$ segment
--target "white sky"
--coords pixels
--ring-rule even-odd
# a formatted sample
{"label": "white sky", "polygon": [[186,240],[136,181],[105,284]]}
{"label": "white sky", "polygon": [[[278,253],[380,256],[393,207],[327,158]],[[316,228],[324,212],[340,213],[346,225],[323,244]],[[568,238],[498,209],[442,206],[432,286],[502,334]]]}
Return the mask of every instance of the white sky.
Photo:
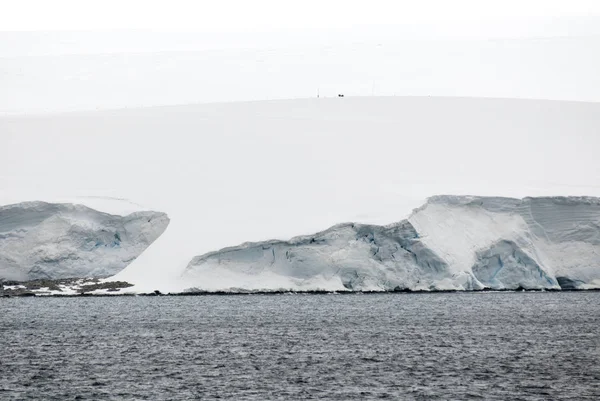
{"label": "white sky", "polygon": [[276,0],[213,0],[209,1],[173,0],[0,0],[0,31],[52,30],[107,30],[138,29],[162,31],[227,32],[257,32],[291,30],[345,29],[356,25],[442,23],[459,24],[466,21],[493,20],[534,17],[576,17],[600,15],[600,2],[596,0],[450,0],[401,1],[397,0],[301,0],[286,1]]}

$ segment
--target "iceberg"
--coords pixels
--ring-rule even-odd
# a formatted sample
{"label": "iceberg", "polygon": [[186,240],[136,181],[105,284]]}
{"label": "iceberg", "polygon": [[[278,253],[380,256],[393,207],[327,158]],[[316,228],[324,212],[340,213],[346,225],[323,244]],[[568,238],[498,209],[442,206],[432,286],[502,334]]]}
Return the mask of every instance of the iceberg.
{"label": "iceberg", "polygon": [[600,287],[600,199],[588,197],[544,197],[519,199],[495,197],[461,196],[434,196],[403,221],[385,226],[352,223],[340,224],[315,234],[295,237],[287,241],[274,240],[243,244],[194,257],[183,273],[184,282],[192,284],[190,291],[256,290],[261,291],[353,291],[444,290],[587,289]]}
{"label": "iceberg", "polygon": [[0,207],[0,279],[21,281],[39,279],[85,278],[90,277],[102,278],[112,276],[123,269],[138,256],[163,233],[169,223],[169,219],[165,213],[149,211],[139,211],[123,216],[107,214],[82,205],[75,204],[49,203],[36,201],[19,203]]}

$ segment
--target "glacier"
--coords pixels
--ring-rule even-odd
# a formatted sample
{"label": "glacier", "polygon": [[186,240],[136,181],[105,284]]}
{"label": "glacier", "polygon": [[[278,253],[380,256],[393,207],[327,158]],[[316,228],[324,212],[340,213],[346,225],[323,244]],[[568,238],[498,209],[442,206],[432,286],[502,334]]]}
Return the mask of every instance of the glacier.
{"label": "glacier", "polygon": [[21,281],[39,279],[52,279],[94,277],[102,278],[114,275],[124,268],[137,257],[165,231],[170,220],[165,213],[150,211],[139,211],[123,216],[104,213],[79,204],[53,203],[35,201],[15,204],[0,207],[0,279]]}
{"label": "glacier", "polygon": [[315,234],[295,237],[287,241],[274,240],[244,244],[194,257],[183,272],[182,279],[190,285],[189,291],[315,290],[336,291],[460,290],[571,289],[600,288],[600,199],[589,197],[530,197],[521,199],[497,197],[461,196],[433,196],[405,220],[385,226],[353,223],[340,224]]}
{"label": "glacier", "polygon": [[[0,205],[32,200],[60,203],[78,203],[108,213],[121,215],[141,210],[156,210],[169,214],[169,227],[153,244],[111,279],[135,284],[130,292],[179,292],[189,288],[221,289],[236,288],[346,288],[340,280],[318,275],[305,279],[282,275],[267,269],[260,275],[241,275],[236,269],[208,269],[195,279],[186,273],[193,257],[236,244],[273,238],[288,240],[299,233],[314,233],[343,221],[380,226],[405,219],[432,194],[499,196],[521,199],[527,196],[600,196],[600,160],[596,155],[600,140],[600,103],[513,99],[410,97],[347,97],[299,99],[283,101],[194,104],[164,107],[103,110],[46,115],[0,116]],[[415,283],[422,288],[474,287],[487,285],[482,270],[492,268],[495,253],[520,242],[505,233],[507,225],[522,231],[523,219],[514,212],[493,216],[510,222],[480,230],[464,243],[487,239],[475,250],[484,252],[498,242],[497,250],[490,250],[487,265],[474,268],[475,256],[463,261],[461,252],[443,252],[444,243],[427,243],[436,233],[424,234],[425,221],[408,220],[420,237],[419,244],[428,248],[447,264],[446,279]],[[586,286],[593,282],[585,267],[578,268],[581,278],[552,274],[559,285]],[[538,240],[533,248],[550,259],[562,256],[558,246],[569,246],[567,242],[550,247]],[[47,149],[66,149],[59,159]],[[545,270],[549,262],[533,258]],[[457,243],[472,256],[476,251]]]}

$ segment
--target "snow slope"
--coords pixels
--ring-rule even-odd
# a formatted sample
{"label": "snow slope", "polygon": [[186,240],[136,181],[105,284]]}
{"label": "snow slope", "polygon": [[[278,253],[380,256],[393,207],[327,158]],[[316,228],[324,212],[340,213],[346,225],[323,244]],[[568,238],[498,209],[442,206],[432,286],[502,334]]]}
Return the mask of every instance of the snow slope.
{"label": "snow slope", "polygon": [[532,289],[585,288],[600,288],[600,198],[565,197],[513,199],[509,198],[462,196],[436,196],[414,211],[408,219],[388,226],[342,224],[309,236],[295,237],[288,241],[272,241],[248,243],[195,257],[189,264],[183,275],[185,282],[200,290],[350,290],[375,291],[400,289],[429,290],[515,289],[520,287]]}
{"label": "snow slope", "polygon": [[0,207],[0,279],[17,280],[28,280],[44,278],[54,279],[84,277],[108,277],[120,271],[145,250],[166,228],[170,220],[165,213],[146,211],[135,212],[125,216],[112,215],[94,210],[82,205],[35,202],[27,202]]}

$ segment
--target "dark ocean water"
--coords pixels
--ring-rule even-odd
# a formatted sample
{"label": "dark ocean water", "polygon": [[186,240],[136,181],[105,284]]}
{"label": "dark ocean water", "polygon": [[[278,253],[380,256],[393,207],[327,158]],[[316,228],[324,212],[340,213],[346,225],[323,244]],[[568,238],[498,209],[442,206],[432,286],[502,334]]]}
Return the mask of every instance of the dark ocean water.
{"label": "dark ocean water", "polygon": [[313,295],[75,298],[20,298],[0,299],[0,400],[47,400],[100,399],[130,400],[245,399],[383,399],[430,400],[600,400],[600,293],[543,293],[390,294],[374,295]]}

